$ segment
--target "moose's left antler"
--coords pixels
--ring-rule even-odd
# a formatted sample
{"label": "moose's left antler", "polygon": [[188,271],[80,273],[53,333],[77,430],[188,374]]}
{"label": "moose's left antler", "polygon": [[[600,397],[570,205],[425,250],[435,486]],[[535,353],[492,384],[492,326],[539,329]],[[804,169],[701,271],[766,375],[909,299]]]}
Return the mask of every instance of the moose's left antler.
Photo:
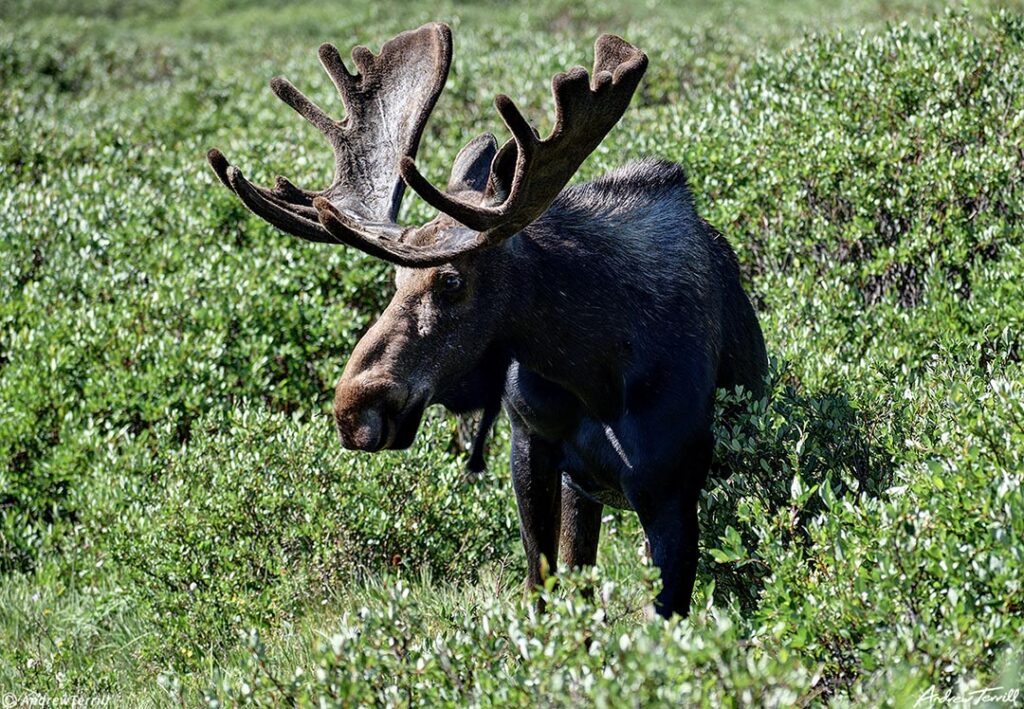
{"label": "moose's left antler", "polygon": [[[572,177],[582,163],[623,115],[647,67],[647,55],[617,36],[606,34],[596,40],[592,86],[585,68],[577,67],[553,77],[552,92],[556,107],[556,121],[550,136],[541,140],[508,96],[499,94],[494,105],[514,137],[499,150],[492,167],[490,190],[492,197],[505,196],[499,204],[485,205],[466,202],[438,190],[421,175],[410,155],[402,158],[401,169],[404,180],[431,205],[481,234],[480,241],[490,244],[516,233],[542,214]],[[513,166],[514,170],[509,184],[508,169]]]}

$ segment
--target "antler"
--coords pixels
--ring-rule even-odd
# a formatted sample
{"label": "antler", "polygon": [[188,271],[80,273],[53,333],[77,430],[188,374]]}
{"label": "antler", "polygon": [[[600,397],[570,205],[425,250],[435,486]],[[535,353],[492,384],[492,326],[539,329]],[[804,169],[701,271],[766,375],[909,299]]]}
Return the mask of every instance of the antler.
{"label": "antler", "polygon": [[[446,81],[451,58],[451,32],[446,25],[435,23],[395,36],[376,57],[363,46],[351,52],[360,74],[349,75],[335,46],[322,44],[319,58],[338,89],[347,111],[346,120],[337,123],[282,77],[270,83],[275,93],[329,138],[335,154],[335,176],[331,186],[317,193],[301,189],[279,176],[273,190],[253,185],[214,148],[207,156],[219,179],[237,194],[249,209],[284,231],[312,241],[344,243],[401,266],[430,267],[494,245],[516,233],[540,216],[624,113],[647,66],[646,54],[617,36],[603,35],[596,40],[593,85],[582,66],[554,76],[551,89],[556,105],[556,122],[551,134],[542,141],[507,95],[498,95],[494,104],[513,137],[496,153],[482,202],[469,202],[438,190],[421,175],[413,160],[426,121]],[[395,222],[404,188],[403,180],[433,206],[478,233],[474,240],[422,247],[403,242],[416,227],[399,227]]]}
{"label": "antler", "polygon": [[[544,212],[587,157],[623,115],[647,67],[647,56],[640,50],[617,36],[604,34],[596,42],[592,85],[585,69],[577,67],[553,77],[552,92],[556,106],[556,121],[550,136],[541,140],[509,97],[499,94],[494,104],[513,137],[494,158],[488,192],[492,199],[507,191],[507,196],[498,204],[471,203],[440,191],[425,179],[409,155],[401,160],[401,176],[425,201],[480,234],[474,242],[447,250],[449,259],[466,252],[488,247],[521,230]],[[514,169],[510,187],[506,174],[514,158]]]}
{"label": "antler", "polygon": [[[272,190],[252,184],[215,149],[209,151],[208,160],[221,181],[238,195],[248,208],[278,228],[311,241],[349,244],[376,256],[396,261],[391,249],[383,248],[380,242],[400,237],[403,232],[395,223],[405,186],[398,173],[400,157],[415,155],[425,124],[446,82],[452,54],[451,31],[445,24],[435,23],[401,34],[384,44],[378,56],[359,45],[351,51],[358,73],[352,75],[346,68],[336,47],[324,43],[319,49],[319,60],[335,85],[347,111],[344,121],[335,121],[284,78],[274,78],[270,84],[274,93],[323,133],[332,146],[335,157],[334,180],[325,190],[314,192],[301,189],[279,176]],[[320,223],[314,203],[321,203],[334,214],[330,232]]]}

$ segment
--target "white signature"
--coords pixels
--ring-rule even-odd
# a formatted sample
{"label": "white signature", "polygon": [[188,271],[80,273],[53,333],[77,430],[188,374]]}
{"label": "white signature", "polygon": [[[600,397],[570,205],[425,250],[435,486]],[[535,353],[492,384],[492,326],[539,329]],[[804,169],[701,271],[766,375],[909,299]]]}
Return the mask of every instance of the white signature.
{"label": "white signature", "polygon": [[70,707],[74,709],[113,706],[116,698],[114,695],[97,695],[91,696],[64,694],[50,695],[38,693],[30,690],[23,693],[7,692],[0,697],[0,706],[4,709],[11,709],[15,707]]}
{"label": "white signature", "polygon": [[921,693],[913,707],[925,706],[930,707],[937,705],[954,705],[975,706],[983,703],[1004,704],[1016,705],[1020,697],[1020,689],[1016,688],[1008,689],[1000,686],[971,690],[961,695],[954,695],[952,691],[947,689],[944,694],[940,694],[933,686]]}

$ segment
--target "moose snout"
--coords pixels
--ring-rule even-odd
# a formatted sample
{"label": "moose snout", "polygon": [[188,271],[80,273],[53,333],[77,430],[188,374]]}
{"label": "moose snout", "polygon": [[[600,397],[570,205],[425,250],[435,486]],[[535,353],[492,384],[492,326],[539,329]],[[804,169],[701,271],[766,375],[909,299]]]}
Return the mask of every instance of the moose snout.
{"label": "moose snout", "polygon": [[335,388],[334,411],[336,426],[341,443],[345,448],[373,452],[387,447],[393,443],[397,431],[396,417],[404,408],[409,395],[408,387],[392,380],[364,376],[350,379],[343,377]]}

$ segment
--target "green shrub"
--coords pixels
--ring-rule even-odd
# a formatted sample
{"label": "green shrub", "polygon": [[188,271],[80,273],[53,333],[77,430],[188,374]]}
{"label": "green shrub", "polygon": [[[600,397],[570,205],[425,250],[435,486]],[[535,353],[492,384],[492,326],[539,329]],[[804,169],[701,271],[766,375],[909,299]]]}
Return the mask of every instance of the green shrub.
{"label": "green shrub", "polygon": [[357,585],[366,573],[395,567],[427,569],[447,579],[472,579],[481,565],[503,555],[517,535],[515,511],[505,487],[491,478],[467,478],[461,462],[421,446],[407,454],[360,455],[342,452],[331,426],[323,419],[303,424],[299,419],[246,409],[230,412],[227,422],[211,415],[197,424],[194,438],[183,452],[168,459],[158,478],[126,505],[108,543],[114,562],[126,572],[132,595],[152,609],[164,635],[156,649],[176,647],[185,659],[234,638],[236,629],[277,622],[347,586]]}
{"label": "green shrub", "polygon": [[[922,679],[921,684],[960,693],[992,682],[1002,660],[1023,651],[1020,640],[1024,624],[1024,591],[1018,574],[1024,551],[1016,542],[1024,531],[1024,502],[1020,458],[1024,445],[1024,414],[1019,383],[997,377],[980,394],[960,389],[933,407],[928,423],[919,427],[905,444],[922,452],[919,459],[903,463],[896,474],[904,483],[889,488],[880,498],[853,500],[834,496],[826,486],[818,492],[826,507],[807,525],[811,543],[805,547],[784,544],[776,533],[758,555],[774,572],[764,588],[755,622],[821,665],[832,690],[847,689],[855,699],[883,695],[904,670]],[[762,529],[784,529],[790,522],[783,516],[753,513]],[[936,367],[933,377],[964,374]]]}
{"label": "green shrub", "polygon": [[256,632],[247,637],[249,652],[229,676],[222,676],[206,691],[209,705],[277,706],[294,703],[303,706],[399,705],[408,706],[671,706],[700,703],[715,705],[726,703],[790,705],[809,695],[815,677],[793,657],[783,659],[763,649],[746,647],[742,622],[719,610],[701,609],[690,622],[636,622],[635,615],[627,610],[628,623],[621,615],[628,600],[614,583],[605,583],[597,596],[582,595],[580,588],[600,583],[599,573],[566,578],[558,593],[545,593],[548,603],[546,614],[523,613],[517,605],[491,598],[467,608],[458,607],[442,618],[421,593],[400,580],[383,586],[346,614],[317,641],[304,666],[280,669]]}
{"label": "green shrub", "polygon": [[[732,596],[747,610],[756,604],[763,580],[772,568],[755,551],[769,537],[772,543],[788,545],[807,543],[807,523],[822,507],[817,491],[827,487],[831,496],[856,499],[859,494],[877,495],[892,483],[891,459],[906,424],[901,405],[893,401],[852,402],[845,391],[835,390],[811,394],[785,369],[772,365],[767,395],[759,401],[751,401],[749,392],[719,392],[719,411],[730,415],[719,416],[716,429],[716,463],[701,500],[701,533],[707,547],[713,549],[700,560],[702,574],[713,576],[721,602]],[[759,524],[767,515],[784,517],[786,525],[769,529]]]}

